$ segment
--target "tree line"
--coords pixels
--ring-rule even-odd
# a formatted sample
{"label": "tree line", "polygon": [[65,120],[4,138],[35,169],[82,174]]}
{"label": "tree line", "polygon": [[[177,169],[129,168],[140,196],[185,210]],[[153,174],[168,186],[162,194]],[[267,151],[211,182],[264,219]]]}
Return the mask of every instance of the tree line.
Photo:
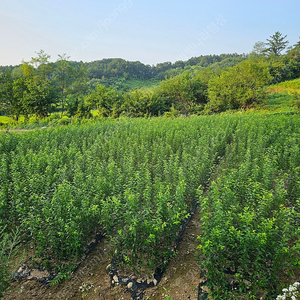
{"label": "tree line", "polygon": [[[110,79],[122,78],[127,79],[134,79],[147,80],[149,79],[162,80],[166,77],[172,76],[175,74],[183,73],[181,71],[190,69],[194,66],[205,68],[213,64],[218,63],[226,59],[239,60],[246,56],[235,53],[231,54],[209,55],[202,55],[198,57],[193,57],[186,61],[176,61],[175,63],[167,62],[159,63],[156,65],[146,65],[138,61],[129,61],[119,58],[114,58],[104,59],[86,63],[80,62],[72,62],[72,66],[84,65],[87,71],[87,76],[89,80],[93,79],[102,80],[103,83],[109,82]],[[0,73],[10,69],[11,70],[19,66],[0,66]],[[51,63],[55,67],[56,63]]]}
{"label": "tree line", "polygon": [[[229,109],[247,109],[265,101],[267,96],[266,88],[268,85],[300,77],[300,42],[288,48],[288,40],[278,31],[265,42],[257,42],[249,55],[236,55],[204,56],[197,58],[192,58],[186,62],[181,62],[160,64],[154,67],[145,66],[144,72],[140,62],[128,62],[118,59],[105,60],[91,63],[89,69],[85,63],[72,62],[66,54],[60,55],[55,63],[50,63],[50,56],[42,50],[28,62],[24,62],[16,68],[8,67],[0,75],[0,111],[18,120],[21,115],[28,119],[32,114],[42,119],[52,112],[58,111],[63,115],[90,118],[92,110],[97,110],[99,117],[118,117],[124,115],[134,117],[185,114],[199,114],[223,111]],[[125,77],[124,69],[145,80],[153,75],[164,74],[165,78],[156,87],[131,90],[121,90],[98,81],[100,76]]]}

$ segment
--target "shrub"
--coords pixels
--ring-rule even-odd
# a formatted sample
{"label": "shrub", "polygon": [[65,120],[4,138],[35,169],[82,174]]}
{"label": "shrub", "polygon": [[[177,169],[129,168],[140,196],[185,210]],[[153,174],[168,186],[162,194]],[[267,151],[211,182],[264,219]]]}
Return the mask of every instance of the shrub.
{"label": "shrub", "polygon": [[209,87],[208,91],[210,100],[209,105],[213,111],[224,111],[228,109],[239,109],[241,108],[246,109],[256,105],[265,101],[267,96],[266,89],[266,85],[270,83],[271,77],[267,65],[261,62],[257,63],[250,60],[247,60],[228,70],[223,72],[219,77],[214,77],[209,83]]}

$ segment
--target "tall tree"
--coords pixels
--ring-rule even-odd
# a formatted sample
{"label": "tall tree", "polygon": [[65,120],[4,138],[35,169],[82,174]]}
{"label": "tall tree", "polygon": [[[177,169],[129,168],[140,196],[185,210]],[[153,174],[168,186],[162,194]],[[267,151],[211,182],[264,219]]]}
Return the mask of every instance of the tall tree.
{"label": "tall tree", "polygon": [[270,55],[273,54],[276,56],[280,56],[282,51],[286,49],[289,42],[286,39],[287,35],[283,36],[281,35],[283,34],[277,31],[274,35],[270,36],[270,39],[267,39],[266,48],[264,51],[266,53]]}
{"label": "tall tree", "polygon": [[58,55],[57,63],[56,61],[55,66],[55,79],[58,87],[60,91],[60,99],[62,112],[62,116],[65,110],[66,98],[69,94],[83,94],[87,91],[86,80],[86,70],[82,64],[74,64],[70,61],[70,57],[66,55],[68,54]]}
{"label": "tall tree", "polygon": [[22,104],[24,111],[28,114],[35,114],[39,118],[44,118],[48,116],[48,113],[51,113],[53,110],[53,105],[56,101],[57,96],[56,93],[56,88],[50,80],[44,80],[38,79],[34,80],[30,79],[26,79],[26,89],[23,94],[22,100]]}
{"label": "tall tree", "polygon": [[51,73],[52,71],[52,67],[49,60],[50,60],[51,56],[47,54],[46,54],[44,50],[39,50],[41,51],[37,52],[36,51],[37,57],[32,57],[30,63],[36,70],[37,74],[45,80],[46,80]]}
{"label": "tall tree", "polygon": [[56,81],[58,85],[59,91],[60,89],[60,97],[61,103],[62,115],[63,115],[65,107],[66,93],[66,91],[72,76],[72,68],[69,61],[70,57],[65,53],[62,55],[58,55],[58,58],[56,64]]}
{"label": "tall tree", "polygon": [[17,79],[14,80],[11,70],[8,70],[4,73],[0,73],[0,110],[2,110],[8,115],[12,117],[17,121],[22,111],[22,108],[18,98],[16,95],[14,88],[15,84],[16,81],[17,83]]}
{"label": "tall tree", "polygon": [[52,79],[51,80],[52,67],[49,61],[50,55],[46,54],[42,49],[37,53],[37,57],[32,57],[31,62],[24,62],[20,67],[20,77],[13,81],[13,88],[14,96],[25,117],[31,114],[35,114],[39,118],[45,117],[52,111],[53,105],[57,97],[56,94],[56,88]]}

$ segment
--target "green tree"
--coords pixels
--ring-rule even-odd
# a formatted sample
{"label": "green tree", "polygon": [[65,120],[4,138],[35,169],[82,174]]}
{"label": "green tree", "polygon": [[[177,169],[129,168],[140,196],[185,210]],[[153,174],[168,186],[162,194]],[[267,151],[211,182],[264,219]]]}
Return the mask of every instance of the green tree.
{"label": "green tree", "polygon": [[107,88],[103,85],[100,84],[96,86],[95,90],[91,92],[87,97],[86,95],[85,101],[86,105],[91,109],[95,109],[99,111],[99,115],[105,117],[111,116],[115,114],[117,109],[120,105],[121,98],[117,91],[115,90],[111,87]]}
{"label": "green tree", "polygon": [[55,76],[58,87],[60,91],[60,96],[61,104],[62,114],[64,113],[65,105],[65,100],[67,88],[69,86],[72,76],[72,68],[69,59],[71,58],[64,53],[63,55],[58,55],[58,58],[56,64]]}
{"label": "green tree", "polygon": [[52,66],[49,60],[50,60],[51,56],[47,54],[46,54],[44,50],[39,50],[41,51],[37,52],[36,51],[37,57],[32,57],[30,62],[29,64],[33,66],[35,68],[36,72],[36,74],[45,80],[47,80],[52,72]]}
{"label": "green tree", "polygon": [[17,122],[21,114],[25,115],[27,113],[26,112],[23,106],[23,98],[27,90],[27,86],[25,77],[18,77],[20,78],[16,78],[13,82],[13,94],[15,102],[13,113],[15,116],[14,118]]}
{"label": "green tree", "polygon": [[267,58],[266,63],[267,61],[270,71],[270,73],[273,78],[271,82],[273,84],[275,84],[284,81],[290,80],[298,77],[297,75],[299,67],[299,63],[295,60],[295,58],[288,54],[289,55],[283,55],[279,57],[272,55],[271,56]]}
{"label": "green tree", "polygon": [[285,40],[287,36],[288,35],[282,36],[282,33],[281,33],[277,31],[274,35],[270,36],[270,39],[267,39],[266,47],[267,48],[263,51],[269,55],[274,54],[272,55],[279,56],[280,56],[282,51],[286,49],[289,42]]}
{"label": "green tree", "polygon": [[133,90],[128,93],[123,95],[124,99],[124,102],[122,106],[122,110],[128,115],[136,117],[153,116],[157,116],[164,113],[169,108],[165,106],[164,97],[161,97],[157,89],[149,89],[143,88],[141,89]]}
{"label": "green tree", "polygon": [[296,44],[293,49],[293,47],[291,47],[287,54],[281,55],[275,55],[274,51],[269,52],[270,55],[266,56],[267,52],[266,43],[261,42],[257,42],[254,46],[253,50],[250,54],[250,59],[258,63],[262,61],[268,64],[270,71],[270,73],[273,78],[271,83],[274,84],[284,81],[293,79],[299,77],[299,67],[300,55],[300,47],[297,51]]}
{"label": "green tree", "polygon": [[13,119],[18,120],[19,117],[22,112],[22,108],[18,98],[16,97],[14,89],[15,84],[14,79],[12,75],[12,70],[8,70],[4,73],[0,73],[0,110],[4,111],[7,115],[13,117]]}
{"label": "green tree", "polygon": [[300,39],[294,46],[290,48],[289,52],[286,54],[290,57],[298,62],[300,62]]}
{"label": "green tree", "polygon": [[84,99],[80,97],[79,99],[78,97],[78,105],[77,112],[75,116],[79,118],[91,118],[93,116],[91,112],[90,107],[85,103]]}
{"label": "green tree", "polygon": [[208,99],[207,96],[207,86],[202,82],[202,78],[199,76],[191,76],[189,72],[185,73],[164,81],[160,83],[159,90],[160,95],[165,99],[166,106],[170,107],[173,105],[178,110],[185,114],[190,112],[197,108],[201,107],[201,105],[206,104]]}
{"label": "green tree", "polygon": [[67,95],[66,100],[66,106],[67,116],[70,117],[75,116],[81,118],[88,118],[92,117],[91,110],[90,106],[84,101],[84,97],[83,95],[78,93],[73,93],[75,94],[71,94]]}
{"label": "green tree", "polygon": [[290,59],[293,64],[293,75],[292,79],[300,77],[300,40],[288,51],[287,55]]}
{"label": "green tree", "polygon": [[32,79],[28,78],[26,81],[26,89],[23,94],[22,101],[23,110],[28,114],[35,114],[39,119],[47,117],[49,113],[53,111],[57,96],[57,92],[56,88],[50,80]]}
{"label": "green tree", "polygon": [[72,94],[71,95],[67,95],[65,100],[67,115],[69,117],[75,116],[77,114],[80,100],[78,96],[79,95]]}
{"label": "green tree", "polygon": [[39,118],[46,117],[53,109],[53,105],[57,99],[56,88],[52,79],[52,67],[49,61],[50,55],[46,54],[42,49],[37,53],[37,57],[33,57],[30,62],[23,62],[18,73],[20,77],[13,81],[13,86],[14,96],[22,112],[25,116],[26,119],[28,115],[34,114]]}
{"label": "green tree", "polygon": [[237,109],[241,108],[246,109],[263,102],[266,98],[266,87],[270,82],[271,78],[269,69],[266,63],[260,62],[258,63],[251,60],[247,60],[234,67],[230,68],[219,76],[217,76],[210,80],[208,92],[210,101],[209,105],[212,111],[224,111],[228,109]]}
{"label": "green tree", "polygon": [[62,116],[65,110],[66,97],[70,94],[78,93],[83,94],[87,91],[85,83],[86,83],[86,69],[82,65],[74,64],[69,60],[71,58],[66,54],[58,55],[57,63],[56,61],[55,66],[55,75],[54,75],[56,83],[60,91],[60,101],[62,113]]}

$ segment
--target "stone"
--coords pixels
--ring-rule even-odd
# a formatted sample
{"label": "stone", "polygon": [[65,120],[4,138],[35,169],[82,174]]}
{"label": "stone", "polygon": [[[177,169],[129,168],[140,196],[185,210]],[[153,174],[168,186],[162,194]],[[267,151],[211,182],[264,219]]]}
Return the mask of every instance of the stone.
{"label": "stone", "polygon": [[157,284],[157,280],[155,279],[153,281],[155,287]]}
{"label": "stone", "polygon": [[115,275],[114,274],[113,279],[115,282],[119,282],[119,280],[117,276]]}
{"label": "stone", "polygon": [[133,283],[131,282],[129,282],[127,286],[128,290],[129,289],[133,287]]}

